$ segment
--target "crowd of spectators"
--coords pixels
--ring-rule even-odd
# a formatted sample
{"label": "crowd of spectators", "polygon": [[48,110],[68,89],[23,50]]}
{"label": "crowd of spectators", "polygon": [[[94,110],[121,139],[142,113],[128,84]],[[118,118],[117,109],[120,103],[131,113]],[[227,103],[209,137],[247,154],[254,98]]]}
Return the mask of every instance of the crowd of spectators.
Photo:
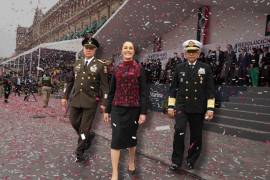
{"label": "crowd of spectators", "polygon": [[[209,49],[207,53],[201,52],[199,59],[199,61],[209,64],[212,70],[215,82],[218,85],[243,86],[270,86],[270,56],[269,47],[258,48],[254,47],[250,49],[244,47],[239,49],[239,52],[235,52],[232,45],[228,44],[225,51],[222,51],[220,46],[217,46],[215,50]],[[177,54],[179,53],[175,52],[173,57],[169,58],[163,70],[160,59],[147,59],[145,63],[141,63],[145,70],[148,83],[156,83],[169,84],[172,80],[174,74],[174,70],[177,64],[185,62],[186,60],[183,53]]]}

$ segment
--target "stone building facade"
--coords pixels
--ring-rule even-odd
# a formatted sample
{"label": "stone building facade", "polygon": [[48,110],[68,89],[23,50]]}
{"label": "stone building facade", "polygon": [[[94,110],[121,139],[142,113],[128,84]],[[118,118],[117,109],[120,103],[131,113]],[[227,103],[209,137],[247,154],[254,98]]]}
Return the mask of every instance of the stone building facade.
{"label": "stone building facade", "polygon": [[23,27],[19,26],[17,27],[16,46],[16,54],[23,52],[36,46],[43,43],[59,41],[61,40],[78,38],[83,36],[85,32],[93,32],[95,28],[99,28],[100,23],[104,23],[120,6],[124,0],[58,0],[58,2],[49,10],[44,14],[39,8],[36,9],[34,17],[33,24],[29,27]]}

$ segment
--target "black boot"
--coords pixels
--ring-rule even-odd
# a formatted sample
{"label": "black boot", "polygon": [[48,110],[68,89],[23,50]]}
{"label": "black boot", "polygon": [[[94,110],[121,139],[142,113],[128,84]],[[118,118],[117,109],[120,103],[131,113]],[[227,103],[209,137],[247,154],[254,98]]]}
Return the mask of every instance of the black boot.
{"label": "black boot", "polygon": [[181,166],[180,166],[176,164],[172,163],[169,167],[169,170],[174,171],[178,171],[179,170]]}
{"label": "black boot", "polygon": [[95,136],[95,134],[96,133],[93,132],[89,133],[89,134],[86,140],[86,145],[85,150],[89,149],[93,140]]}

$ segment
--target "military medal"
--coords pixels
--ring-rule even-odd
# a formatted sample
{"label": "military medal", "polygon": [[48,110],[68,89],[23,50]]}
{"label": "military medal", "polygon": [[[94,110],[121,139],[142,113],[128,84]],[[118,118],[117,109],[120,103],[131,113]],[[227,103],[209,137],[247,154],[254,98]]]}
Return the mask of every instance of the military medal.
{"label": "military medal", "polygon": [[203,81],[203,77],[201,76],[200,76],[200,83],[201,85]]}
{"label": "military medal", "polygon": [[183,78],[180,78],[180,82],[183,82]]}

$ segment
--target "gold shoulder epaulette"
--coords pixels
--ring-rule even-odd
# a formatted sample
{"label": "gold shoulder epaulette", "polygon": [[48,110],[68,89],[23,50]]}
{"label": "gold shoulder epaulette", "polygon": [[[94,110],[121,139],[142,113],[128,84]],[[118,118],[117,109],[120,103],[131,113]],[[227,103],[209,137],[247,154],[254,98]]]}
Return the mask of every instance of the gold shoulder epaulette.
{"label": "gold shoulder epaulette", "polygon": [[215,98],[211,98],[213,99],[208,99],[207,104],[207,108],[215,108]]}
{"label": "gold shoulder epaulette", "polygon": [[175,106],[176,102],[176,98],[170,97],[168,97],[168,106]]}

